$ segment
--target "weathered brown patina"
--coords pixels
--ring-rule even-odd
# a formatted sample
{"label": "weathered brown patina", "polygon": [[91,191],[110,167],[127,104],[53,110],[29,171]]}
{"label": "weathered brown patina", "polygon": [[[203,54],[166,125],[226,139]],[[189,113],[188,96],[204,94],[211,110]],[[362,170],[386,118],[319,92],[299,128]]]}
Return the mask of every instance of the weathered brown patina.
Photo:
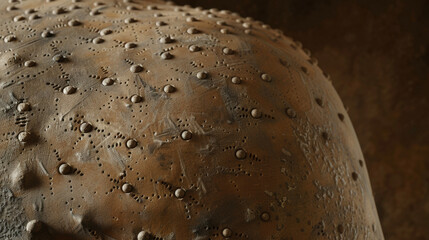
{"label": "weathered brown patina", "polygon": [[264,24],[227,11],[196,9],[153,1],[58,1],[1,2],[3,16],[0,31],[2,37],[0,86],[2,110],[0,117],[1,135],[1,203],[5,208],[1,225],[1,235],[11,239],[32,237],[44,239],[270,239],[383,239],[363,158],[352,124],[336,92],[317,64],[296,42]]}

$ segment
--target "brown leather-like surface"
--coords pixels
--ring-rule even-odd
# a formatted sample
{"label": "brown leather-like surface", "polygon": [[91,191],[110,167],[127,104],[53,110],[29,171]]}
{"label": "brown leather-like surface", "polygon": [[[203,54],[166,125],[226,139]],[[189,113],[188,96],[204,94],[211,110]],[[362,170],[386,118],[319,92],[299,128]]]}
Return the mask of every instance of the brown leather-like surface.
{"label": "brown leather-like surface", "polygon": [[239,12],[243,16],[250,16],[283,30],[285,34],[302,42],[305,48],[310,49],[313,56],[317,58],[322,69],[331,75],[333,83],[348,110],[364,153],[384,233],[387,239],[399,240],[406,239],[426,239],[429,234],[428,224],[429,220],[429,126],[428,102],[429,82],[429,32],[428,1],[369,1],[335,0],[325,1],[293,0],[210,0],[200,1],[176,0],[182,4],[191,3],[195,6],[226,8]]}
{"label": "brown leather-like surface", "polygon": [[0,4],[1,17],[0,127],[0,205],[2,209],[0,235],[8,239],[136,239],[140,240],[291,239],[384,239],[379,221],[363,156],[351,121],[330,80],[299,43],[262,23],[240,17],[227,11],[206,10],[160,4],[154,6],[155,1],[74,1],[58,0],[21,1],[11,0]]}

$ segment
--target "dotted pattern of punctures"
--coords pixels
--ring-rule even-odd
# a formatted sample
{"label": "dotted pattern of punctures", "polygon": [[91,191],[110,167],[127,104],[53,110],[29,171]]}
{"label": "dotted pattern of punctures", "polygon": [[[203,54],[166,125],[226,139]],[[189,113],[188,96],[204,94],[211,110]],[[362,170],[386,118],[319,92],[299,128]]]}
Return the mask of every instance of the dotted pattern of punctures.
{"label": "dotted pattern of punctures", "polygon": [[194,8],[156,1],[28,0],[10,0],[0,2],[0,172],[0,239],[123,239],[156,240],[274,239],[383,239],[363,158],[353,127],[339,98],[325,74],[318,68],[316,60],[296,42],[264,24],[225,10]]}

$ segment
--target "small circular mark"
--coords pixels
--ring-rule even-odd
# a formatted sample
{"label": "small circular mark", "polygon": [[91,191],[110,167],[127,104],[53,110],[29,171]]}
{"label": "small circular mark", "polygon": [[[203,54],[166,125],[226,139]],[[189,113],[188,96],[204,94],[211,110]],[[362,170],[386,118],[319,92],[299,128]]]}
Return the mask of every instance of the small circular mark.
{"label": "small circular mark", "polygon": [[297,115],[294,109],[293,109],[289,107],[290,108],[286,108],[286,112],[285,110],[287,116],[290,118],[296,118],[296,114]]}
{"label": "small circular mark", "polygon": [[53,56],[52,60],[56,62],[64,62],[66,58],[62,55],[61,54],[57,54]]}
{"label": "small circular mark", "polygon": [[220,32],[223,34],[228,34],[229,32],[229,30],[225,28],[220,29]]}
{"label": "small circular mark", "polygon": [[122,185],[121,190],[125,193],[129,193],[133,190],[133,186],[130,184],[126,183]]}
{"label": "small circular mark", "polygon": [[255,108],[251,110],[251,115],[252,117],[257,119],[262,117],[262,112],[258,109]]}
{"label": "small circular mark", "polygon": [[143,71],[143,67],[139,64],[134,64],[136,65],[132,65],[130,68],[130,71],[133,73],[138,73]]}
{"label": "small circular mark", "polygon": [[237,159],[245,159],[247,155],[247,153],[242,149],[238,149],[237,151],[236,149],[235,156]]}
{"label": "small circular mark", "polygon": [[139,103],[143,101],[143,97],[142,97],[139,95],[134,94],[134,96],[133,94],[130,98],[130,101],[134,103]]}
{"label": "small circular mark", "polygon": [[270,214],[266,212],[262,213],[260,217],[262,221],[266,222],[270,220]]}
{"label": "small circular mark", "polygon": [[104,42],[104,39],[100,37],[97,37],[92,40],[93,44],[100,44]]}
{"label": "small circular mark", "polygon": [[66,9],[65,9],[61,7],[58,8],[53,10],[52,13],[52,14],[57,15],[61,14],[66,13]]}
{"label": "small circular mark", "polygon": [[271,76],[269,74],[263,73],[262,75],[261,73],[261,78],[262,80],[267,82],[271,82],[272,80]]}
{"label": "small circular mark", "polygon": [[157,21],[156,24],[157,27],[159,27],[167,25],[165,22],[161,21]]}
{"label": "small circular mark", "polygon": [[181,132],[181,135],[180,135],[183,140],[190,140],[192,137],[192,133],[190,131],[186,130],[185,130]]}
{"label": "small circular mark", "polygon": [[191,16],[186,18],[186,22],[194,22],[198,20],[194,17]]}
{"label": "small circular mark", "polygon": [[114,81],[112,78],[106,77],[108,78],[104,78],[102,82],[102,85],[107,86],[113,85]]}
{"label": "small circular mark", "polygon": [[231,82],[235,84],[240,84],[241,83],[241,79],[238,77],[232,77]]}
{"label": "small circular mark", "polygon": [[248,29],[252,27],[251,23],[248,23],[246,22],[242,24],[243,27]]}
{"label": "small circular mark", "polygon": [[169,52],[163,52],[161,55],[161,59],[166,60],[174,58],[173,57],[173,55]]}
{"label": "small circular mark", "polygon": [[81,124],[79,128],[80,132],[83,133],[88,133],[92,131],[93,127],[90,123],[85,122]]}
{"label": "small circular mark", "polygon": [[133,18],[126,18],[124,21],[126,24],[133,23],[137,22],[137,20]]}
{"label": "small circular mark", "polygon": [[68,22],[68,24],[69,26],[74,27],[72,26],[77,26],[81,25],[81,22],[75,19],[71,20]]}
{"label": "small circular mark", "polygon": [[41,34],[42,37],[44,38],[53,37],[54,35],[53,31],[49,30],[44,30]]}
{"label": "small circular mark", "polygon": [[137,142],[137,141],[133,139],[129,139],[128,141],[127,139],[126,146],[127,148],[132,149],[136,147],[138,143]]}
{"label": "small circular mark", "polygon": [[186,191],[184,189],[180,188],[179,188],[175,190],[174,195],[175,197],[179,199],[183,199],[185,195]]}
{"label": "small circular mark", "polygon": [[208,77],[208,73],[204,71],[201,71],[197,73],[197,78],[200,79],[206,79]]}
{"label": "small circular mark", "polygon": [[20,102],[17,106],[17,110],[20,112],[30,111],[31,109],[31,105],[29,103],[25,102],[21,103]]}
{"label": "small circular mark", "polygon": [[174,40],[169,36],[164,36],[166,37],[161,37],[160,39],[160,43],[161,43],[165,44],[174,42]]}
{"label": "small circular mark", "polygon": [[176,88],[172,85],[168,84],[164,86],[163,91],[166,93],[172,93],[176,91]]}
{"label": "small circular mark", "polygon": [[137,44],[133,42],[129,42],[125,44],[125,48],[128,49],[136,48],[137,46]]}
{"label": "small circular mark", "polygon": [[197,28],[192,27],[190,28],[188,28],[187,31],[188,34],[195,34],[199,33],[199,30],[195,29]]}
{"label": "small circular mark", "polygon": [[113,31],[111,29],[105,28],[106,29],[102,29],[100,32],[100,35],[103,36],[111,34]]}
{"label": "small circular mark", "polygon": [[69,164],[65,163],[64,163],[60,165],[58,169],[59,173],[62,175],[67,175],[71,173],[73,169]]}
{"label": "small circular mark", "polygon": [[232,236],[232,230],[229,228],[224,228],[222,231],[222,236],[226,238],[228,238]]}
{"label": "small circular mark", "polygon": [[37,63],[33,60],[29,60],[25,62],[24,65],[26,67],[34,67],[36,64]]}
{"label": "small circular mark", "polygon": [[75,87],[71,86],[67,86],[63,88],[63,94],[68,95],[75,93],[77,89]]}
{"label": "small circular mark", "polygon": [[29,141],[31,136],[31,134],[30,133],[26,131],[23,131],[19,133],[18,136],[18,141],[22,142],[24,143]]}
{"label": "small circular mark", "polygon": [[195,45],[191,45],[190,47],[189,45],[189,51],[194,52],[196,52],[200,50],[200,47]]}
{"label": "small circular mark", "polygon": [[222,52],[226,55],[230,55],[234,53],[235,52],[231,49],[226,47],[227,48],[223,48]]}

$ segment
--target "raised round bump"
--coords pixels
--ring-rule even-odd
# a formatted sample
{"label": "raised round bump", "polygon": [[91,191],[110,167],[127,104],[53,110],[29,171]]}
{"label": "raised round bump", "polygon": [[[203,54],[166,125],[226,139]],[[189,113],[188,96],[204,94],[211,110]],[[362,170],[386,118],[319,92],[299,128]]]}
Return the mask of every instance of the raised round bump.
{"label": "raised round bump", "polygon": [[73,169],[69,164],[65,163],[64,163],[60,165],[58,169],[58,172],[62,175],[67,175],[71,173]]}
{"label": "raised round bump", "polygon": [[142,65],[138,64],[135,64],[130,67],[130,71],[133,73],[138,73],[143,71],[143,69]]}
{"label": "raised round bump", "polygon": [[179,199],[183,199],[184,198],[186,193],[184,189],[180,188],[179,188],[175,190],[174,195],[175,197]]}
{"label": "raised round bump", "polygon": [[132,192],[133,188],[133,186],[131,184],[127,183],[126,183],[122,185],[121,189],[124,193],[128,193]]}
{"label": "raised round bump", "polygon": [[192,133],[190,131],[186,130],[185,130],[181,132],[181,135],[180,135],[183,140],[190,140],[192,137]]}

